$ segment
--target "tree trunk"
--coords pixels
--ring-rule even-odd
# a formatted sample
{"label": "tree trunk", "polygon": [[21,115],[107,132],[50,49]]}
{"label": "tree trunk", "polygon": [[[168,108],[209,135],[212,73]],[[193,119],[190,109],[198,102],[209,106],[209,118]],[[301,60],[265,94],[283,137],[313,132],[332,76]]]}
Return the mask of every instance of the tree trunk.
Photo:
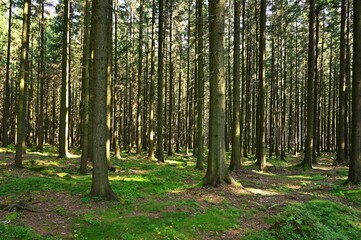
{"label": "tree trunk", "polygon": [[346,5],[345,7],[346,0],[341,0],[341,20],[340,53],[340,64],[339,87],[339,103],[338,110],[337,133],[337,156],[335,160],[335,164],[345,164],[345,112],[346,104],[345,100],[346,84],[345,80],[346,74],[346,37],[345,33],[346,15]]}
{"label": "tree trunk", "polygon": [[17,132],[16,149],[15,162],[15,166],[22,167],[22,155],[26,148],[25,143],[26,121],[25,123],[26,106],[25,87],[26,89],[25,82],[27,73],[26,71],[26,67],[28,60],[28,54],[27,49],[29,44],[29,40],[28,36],[30,23],[29,18],[30,0],[24,0],[23,16],[23,20],[22,41],[21,50],[20,69],[19,90],[17,112]]}
{"label": "tree trunk", "polygon": [[314,31],[315,9],[315,0],[310,0],[309,7],[310,5],[309,14],[309,32],[308,55],[308,69],[307,92],[307,133],[305,147],[305,155],[303,161],[301,164],[304,170],[312,168],[312,154],[313,150],[314,138],[313,134],[314,122],[314,105],[313,107],[314,99],[314,94],[313,90],[314,86],[313,82],[314,80],[314,73],[315,57],[314,48],[315,50],[314,41]]}
{"label": "tree trunk", "polygon": [[9,143],[9,126],[10,104],[10,71],[11,49],[11,38],[12,16],[12,0],[10,0],[9,3],[9,8],[8,29],[7,50],[6,71],[6,75],[4,89],[4,97],[5,95],[3,106],[2,136],[2,145],[3,147],[7,147]]}
{"label": "tree trunk", "polygon": [[265,30],[266,20],[266,0],[261,0],[260,19],[260,24],[259,47],[259,71],[258,108],[256,122],[257,120],[257,134],[258,132],[257,141],[257,150],[256,154],[257,164],[259,166],[259,170],[264,171],[266,167],[265,144],[266,139],[265,138],[265,126],[266,122],[265,115],[265,66],[265,51],[266,41],[265,34],[266,28]]}
{"label": "tree trunk", "polygon": [[89,101],[89,88],[90,74],[89,70],[90,60],[90,53],[91,47],[90,43],[91,13],[91,5],[90,0],[86,0],[85,15],[85,25],[84,42],[83,65],[83,89],[82,87],[83,94],[83,98],[82,121],[82,134],[81,138],[82,144],[82,151],[80,169],[80,174],[86,174],[87,170],[86,168],[89,157],[89,129],[90,131],[89,124],[89,106],[90,108]]}
{"label": "tree trunk", "polygon": [[209,28],[210,68],[212,71],[210,75],[210,95],[209,140],[209,148],[207,172],[203,180],[203,185],[215,186],[224,183],[235,183],[228,171],[225,164],[225,144],[224,140],[225,128],[225,79],[223,65],[224,67],[224,48],[223,44],[224,30],[225,4],[225,0],[211,0],[209,3]]}
{"label": "tree trunk", "polygon": [[163,9],[164,7],[163,0],[159,0],[159,27],[158,38],[159,36],[158,45],[158,83],[157,90],[158,88],[157,111],[157,156],[158,162],[164,162],[163,141],[163,121],[164,123],[163,114],[163,31],[164,33],[163,26],[163,21],[164,23],[163,14]]}
{"label": "tree trunk", "polygon": [[107,29],[109,9],[109,1],[93,0],[92,13],[92,28],[94,28],[93,43],[94,48],[93,52],[94,56],[93,68],[94,68],[92,81],[94,81],[94,102],[92,103],[93,113],[93,129],[97,129],[96,133],[92,135],[93,149],[94,147],[93,156],[93,172],[91,192],[90,195],[94,197],[100,197],[109,200],[116,199],[116,195],[111,189],[108,178],[108,166],[106,152],[107,130],[106,116],[107,112],[107,73],[108,63],[107,54],[109,54],[107,50],[108,40],[109,35]]}
{"label": "tree trunk", "polygon": [[241,103],[240,96],[240,48],[241,41],[240,36],[240,11],[241,7],[240,0],[234,0],[234,56],[233,65],[234,63],[233,72],[233,108],[232,131],[231,130],[232,138],[232,149],[231,162],[229,168],[230,171],[238,171],[241,167],[241,133],[240,127],[241,129],[240,122],[240,107]]}
{"label": "tree trunk", "polygon": [[203,169],[204,137],[203,134],[203,121],[204,113],[203,115],[204,105],[204,71],[203,67],[204,63],[204,57],[203,50],[204,52],[203,39],[203,0],[197,0],[197,12],[198,16],[197,21],[197,38],[198,42],[197,51],[197,65],[198,63],[197,70],[197,111],[197,158],[196,169],[201,170]]}
{"label": "tree trunk", "polygon": [[149,142],[148,157],[149,159],[153,159],[155,158],[154,147],[154,100],[155,88],[154,84],[155,70],[155,31],[156,5],[155,0],[153,0],[152,5],[152,18],[151,49],[151,63],[150,84],[149,111]]}
{"label": "tree trunk", "polygon": [[352,92],[352,122],[351,145],[351,149],[350,164],[349,169],[348,182],[354,184],[360,184],[361,182],[361,121],[361,67],[360,69],[361,63],[361,1],[354,1],[354,10],[353,17],[354,15],[353,52],[353,69]]}
{"label": "tree trunk", "polygon": [[58,157],[61,158],[67,157],[68,151],[68,146],[69,124],[69,63],[70,53],[69,49],[70,49],[69,43],[70,39],[69,28],[69,23],[70,5],[69,0],[64,0],[63,25],[63,39],[62,62],[62,82],[61,93],[60,114],[60,118],[59,141],[59,153]]}
{"label": "tree trunk", "polygon": [[143,53],[143,0],[140,0],[139,17],[140,18],[139,25],[139,36],[138,57],[139,57],[138,64],[138,84],[137,115],[137,154],[141,154],[142,148],[142,117],[143,119],[142,112],[142,101],[143,97],[142,78],[142,72],[143,68],[142,63],[142,59],[144,58]]}

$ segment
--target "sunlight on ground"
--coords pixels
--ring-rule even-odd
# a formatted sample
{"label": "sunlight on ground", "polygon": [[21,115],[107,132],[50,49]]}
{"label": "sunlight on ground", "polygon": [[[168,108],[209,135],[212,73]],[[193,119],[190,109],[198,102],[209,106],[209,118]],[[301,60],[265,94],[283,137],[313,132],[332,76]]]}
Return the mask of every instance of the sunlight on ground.
{"label": "sunlight on ground", "polygon": [[58,155],[54,153],[44,152],[28,152],[25,154],[32,155],[38,155],[46,157],[55,157]]}
{"label": "sunlight on ground", "polygon": [[129,177],[121,176],[109,176],[109,180],[112,181],[118,181],[135,182],[150,182],[150,180],[141,176],[127,176]]}

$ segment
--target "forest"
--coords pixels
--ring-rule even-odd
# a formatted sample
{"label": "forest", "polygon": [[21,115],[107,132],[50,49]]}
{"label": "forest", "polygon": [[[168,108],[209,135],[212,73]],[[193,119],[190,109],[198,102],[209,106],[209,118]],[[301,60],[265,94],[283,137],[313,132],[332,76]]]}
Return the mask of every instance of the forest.
{"label": "forest", "polygon": [[361,234],[361,67],[361,0],[68,0],[1,0],[0,8],[0,239],[276,239],[359,239]]}

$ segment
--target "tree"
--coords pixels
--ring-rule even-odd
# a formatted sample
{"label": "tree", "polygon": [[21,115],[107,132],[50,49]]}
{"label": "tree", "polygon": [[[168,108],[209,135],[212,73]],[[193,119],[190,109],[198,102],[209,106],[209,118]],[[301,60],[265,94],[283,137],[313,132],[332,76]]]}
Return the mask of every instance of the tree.
{"label": "tree", "polygon": [[308,54],[308,67],[307,90],[307,133],[305,147],[305,155],[303,160],[300,165],[305,169],[312,169],[313,141],[314,116],[314,94],[313,90],[314,86],[313,82],[314,80],[314,73],[315,57],[314,48],[315,50],[314,41],[314,31],[315,9],[315,0],[310,0],[309,5],[309,31]]}
{"label": "tree", "polygon": [[5,95],[3,107],[3,119],[2,124],[3,124],[2,128],[3,138],[2,145],[3,147],[7,147],[9,143],[9,138],[8,134],[9,130],[9,126],[10,104],[10,61],[11,53],[10,55],[11,47],[11,37],[12,15],[12,0],[10,0],[9,3],[9,9],[8,30],[8,37],[7,48],[6,73],[4,91],[5,91]]}
{"label": "tree", "polygon": [[266,22],[266,0],[261,0],[260,18],[259,53],[259,69],[258,104],[256,123],[257,129],[257,150],[256,154],[257,164],[259,166],[259,170],[263,171],[266,167],[265,144],[266,140],[265,135],[265,126],[266,122],[265,115],[265,49],[266,41],[265,34],[266,28],[265,30]]}
{"label": "tree", "polygon": [[109,200],[113,200],[117,198],[114,192],[113,192],[109,183],[108,174],[108,167],[106,150],[107,132],[107,124],[106,120],[107,108],[107,73],[108,63],[107,54],[108,56],[107,46],[109,43],[108,38],[109,36],[107,27],[109,15],[109,1],[93,0],[92,11],[92,26],[94,33],[92,41],[93,41],[93,52],[94,56],[93,65],[93,76],[92,80],[94,84],[93,99],[92,106],[93,128],[98,130],[92,135],[93,151],[92,155],[93,165],[93,174],[91,191],[90,195],[94,197],[100,197]]}
{"label": "tree", "polygon": [[90,142],[89,135],[89,103],[90,95],[89,90],[90,72],[90,56],[91,58],[90,52],[91,48],[90,44],[91,12],[91,4],[90,0],[86,0],[85,11],[85,21],[84,25],[85,25],[84,37],[83,63],[83,67],[82,69],[83,73],[82,85],[83,83],[82,89],[83,93],[82,110],[82,153],[81,158],[80,173],[85,174],[87,170],[86,168],[88,160],[90,156],[89,149],[89,140]]}
{"label": "tree", "polygon": [[361,94],[361,67],[360,69],[361,61],[361,1],[354,1],[354,10],[353,17],[354,15],[353,46],[353,69],[352,92],[352,122],[351,145],[351,153],[349,171],[348,178],[347,182],[354,184],[360,184],[361,182],[361,120]]}
{"label": "tree", "polygon": [[158,91],[157,96],[158,97],[157,104],[157,144],[156,155],[159,163],[160,162],[164,162],[163,141],[163,124],[164,122],[163,115],[163,64],[164,66],[163,59],[163,40],[164,36],[163,31],[164,26],[163,21],[164,23],[163,9],[164,7],[163,0],[159,0],[159,21],[158,44],[158,83],[157,87]]}
{"label": "tree", "polygon": [[149,159],[154,159],[154,108],[153,103],[154,105],[154,95],[155,89],[154,85],[155,65],[155,36],[154,38],[155,33],[155,29],[156,7],[155,0],[153,0],[152,3],[152,22],[151,27],[152,25],[151,36],[151,59],[150,86],[149,108],[149,144],[148,155]]}
{"label": "tree", "polygon": [[346,75],[346,26],[345,28],[346,20],[346,5],[345,7],[346,0],[341,0],[341,21],[340,44],[340,63],[339,86],[339,109],[338,113],[337,134],[337,156],[335,160],[335,164],[345,164],[345,146],[346,138],[345,131],[346,117],[345,113],[346,107],[345,95],[346,91],[346,81],[345,83]]}
{"label": "tree", "polygon": [[197,22],[197,38],[198,42],[197,51],[197,65],[198,63],[197,70],[197,99],[197,158],[196,169],[202,170],[203,168],[204,138],[203,133],[203,121],[204,113],[203,115],[204,107],[204,72],[203,74],[204,57],[203,50],[204,52],[203,37],[203,0],[197,0],[197,15],[198,13]]}
{"label": "tree", "polygon": [[30,0],[25,0],[23,10],[23,23],[22,38],[21,49],[20,70],[19,89],[18,96],[17,111],[18,109],[17,116],[17,136],[16,149],[15,162],[15,166],[22,167],[22,155],[26,148],[25,143],[26,121],[25,123],[26,110],[25,81],[27,77],[26,75],[28,74],[26,70],[27,67],[28,57],[29,36],[28,31],[29,33],[30,19],[30,4],[31,4]]}
{"label": "tree", "polygon": [[223,43],[224,31],[225,5],[225,0],[209,0],[209,52],[210,50],[209,66],[212,72],[210,74],[210,99],[209,144],[208,165],[206,174],[203,180],[203,185],[215,186],[219,184],[228,183],[232,184],[236,182],[234,180],[230,175],[225,164],[225,113],[225,90],[224,61],[224,47]]}
{"label": "tree", "polygon": [[40,151],[43,149],[44,135],[44,94],[45,87],[44,89],[45,81],[45,54],[44,29],[45,22],[44,11],[44,0],[42,0],[43,1],[40,1],[41,6],[41,10],[40,31],[40,74],[39,72],[40,78],[40,88],[39,92],[40,96],[39,113],[38,120],[38,142],[37,147]]}
{"label": "tree", "polygon": [[240,37],[240,9],[241,7],[240,0],[234,0],[234,56],[233,79],[234,77],[233,84],[233,108],[232,131],[232,149],[231,162],[229,168],[231,171],[235,170],[239,170],[241,166],[241,142],[240,109],[241,102],[240,99],[240,46],[241,42]]}
{"label": "tree", "polygon": [[142,73],[143,65],[142,67],[143,51],[143,0],[140,0],[139,17],[140,18],[139,23],[139,35],[138,58],[139,56],[138,65],[138,94],[137,99],[138,97],[137,106],[137,154],[141,154],[142,148],[142,117],[143,119],[142,112],[142,105],[141,107],[143,95],[142,78]]}
{"label": "tree", "polygon": [[62,38],[63,42],[62,55],[62,78],[61,93],[60,116],[59,142],[59,153],[58,157],[60,158],[67,157],[68,151],[69,124],[69,70],[70,48],[70,43],[69,45],[70,39],[69,26],[70,4],[69,0],[64,0],[63,25],[63,34]]}

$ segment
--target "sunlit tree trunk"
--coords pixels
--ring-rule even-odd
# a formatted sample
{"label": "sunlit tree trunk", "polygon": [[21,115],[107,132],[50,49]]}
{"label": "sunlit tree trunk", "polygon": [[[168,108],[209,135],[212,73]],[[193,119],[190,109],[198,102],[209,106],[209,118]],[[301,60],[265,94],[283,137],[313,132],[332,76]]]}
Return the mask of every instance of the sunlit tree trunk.
{"label": "sunlit tree trunk", "polygon": [[151,65],[150,80],[150,84],[149,111],[149,141],[148,158],[150,159],[155,159],[154,148],[154,101],[155,87],[154,85],[155,71],[155,25],[156,5],[155,0],[153,0],[152,5],[152,23],[151,44]]}
{"label": "sunlit tree trunk", "polygon": [[27,51],[29,43],[28,33],[30,24],[29,19],[30,0],[25,0],[23,10],[23,22],[22,39],[21,50],[20,69],[19,90],[18,94],[17,111],[17,130],[16,149],[15,162],[15,166],[22,167],[22,155],[26,148],[25,143],[26,122],[25,121],[26,109],[25,82],[27,73],[26,71],[26,67],[28,59],[28,53]]}
{"label": "sunlit tree trunk", "polygon": [[10,0],[9,2],[9,6],[8,27],[8,31],[7,48],[6,69],[6,74],[4,88],[4,100],[3,104],[2,133],[2,145],[3,147],[7,147],[9,143],[9,126],[10,104],[10,71],[11,49],[11,38],[12,16],[12,0]]}
{"label": "sunlit tree trunk", "polygon": [[69,27],[70,4],[69,0],[64,0],[63,25],[63,39],[62,62],[62,82],[61,93],[60,114],[60,118],[59,141],[59,153],[58,157],[60,158],[67,157],[68,152],[69,118],[69,63],[70,53],[69,38],[70,40]]}
{"label": "sunlit tree trunk", "polygon": [[257,149],[256,153],[257,165],[259,166],[259,170],[263,171],[266,167],[265,144],[266,141],[265,136],[265,126],[266,122],[265,113],[265,70],[265,49],[266,43],[265,34],[266,28],[265,30],[266,20],[266,0],[261,0],[260,19],[260,25],[259,48],[259,79],[258,100],[257,119],[256,117],[257,123],[257,134],[258,132],[257,141]]}

